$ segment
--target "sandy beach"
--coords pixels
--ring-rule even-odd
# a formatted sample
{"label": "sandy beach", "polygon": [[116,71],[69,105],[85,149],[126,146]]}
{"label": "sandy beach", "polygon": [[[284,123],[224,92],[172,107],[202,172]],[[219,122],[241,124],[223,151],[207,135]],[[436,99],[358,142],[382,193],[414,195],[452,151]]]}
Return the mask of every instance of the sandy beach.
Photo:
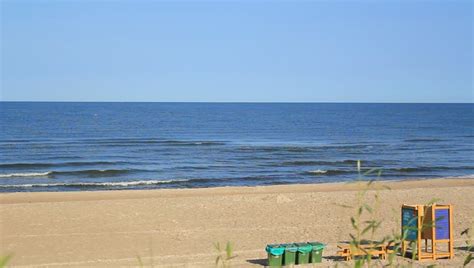
{"label": "sandy beach", "polygon": [[[136,191],[24,193],[5,193],[0,195],[1,235],[0,254],[14,254],[10,264],[40,267],[71,266],[138,266],[141,262],[146,266],[208,267],[213,266],[216,255],[213,242],[233,241],[236,257],[232,262],[235,267],[260,266],[266,263],[265,245],[271,243],[310,241],[320,241],[328,244],[322,266],[333,266],[337,243],[349,240],[350,220],[353,210],[342,206],[354,203],[356,192],[365,186],[359,183],[335,183],[331,184],[291,185],[256,187],[237,187]],[[401,204],[424,204],[435,198],[454,205],[454,229],[455,247],[461,247],[465,245],[460,233],[474,223],[474,179],[452,179],[415,180],[396,182],[378,182],[375,186],[380,194],[380,207],[376,216],[384,220],[381,228],[376,235],[380,237],[394,231],[399,232],[399,213]],[[455,259],[438,261],[442,266],[455,266],[461,264],[466,251],[457,248]]]}

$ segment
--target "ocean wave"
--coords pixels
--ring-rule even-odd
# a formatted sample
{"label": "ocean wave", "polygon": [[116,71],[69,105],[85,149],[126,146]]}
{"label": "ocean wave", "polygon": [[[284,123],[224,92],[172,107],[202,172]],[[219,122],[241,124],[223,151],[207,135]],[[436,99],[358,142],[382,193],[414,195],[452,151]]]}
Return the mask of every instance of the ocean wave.
{"label": "ocean wave", "polygon": [[267,152],[309,152],[313,150],[314,149],[313,147],[293,146],[242,146],[237,149],[237,150],[245,152],[249,151],[252,152],[258,151]]}
{"label": "ocean wave", "polygon": [[[427,167],[405,167],[403,168],[396,168],[386,169],[386,171],[404,172],[408,172],[406,173],[413,172],[418,172],[429,171],[436,169],[434,167],[429,168]],[[438,167],[437,169],[439,170],[440,168]]]}
{"label": "ocean wave", "polygon": [[154,145],[152,144],[171,146],[201,146],[224,145],[227,143],[223,141],[205,140],[173,140],[149,138],[111,138],[109,139],[87,139],[65,140],[58,139],[34,140],[0,140],[0,145],[9,145],[21,143],[26,144],[32,144],[35,146],[45,146],[49,145],[62,146],[95,146],[97,145],[107,147],[124,147],[142,145]]}
{"label": "ocean wave", "polygon": [[0,185],[0,188],[23,188],[46,187],[83,187],[81,188],[90,187],[90,188],[97,187],[120,187],[139,186],[169,184],[181,184],[185,183],[189,186],[197,184],[201,184],[201,186],[210,184],[211,183],[215,183],[220,184],[233,181],[237,181],[239,182],[252,180],[253,181],[274,181],[274,178],[267,176],[249,176],[247,177],[216,178],[200,178],[180,179],[158,180],[146,180],[130,181],[108,182],[70,182],[46,183],[24,184]]}
{"label": "ocean wave", "polygon": [[225,142],[217,141],[195,141],[177,140],[164,140],[166,141],[162,141],[161,143],[169,145],[186,146],[204,145],[202,146],[210,145],[223,145],[227,144]]}
{"label": "ocean wave", "polygon": [[334,162],[326,161],[308,160],[298,160],[294,161],[287,161],[280,163],[273,164],[276,166],[306,166],[325,165],[330,165],[336,163]]}
{"label": "ocean wave", "polygon": [[104,165],[111,165],[126,164],[129,162],[119,161],[92,161],[88,162],[84,161],[85,162],[67,162],[45,163],[6,163],[0,164],[0,168],[38,168],[55,167],[59,167],[74,166],[78,167],[83,166]]}
{"label": "ocean wave", "polygon": [[355,172],[355,169],[354,171],[340,170],[328,170],[316,169],[318,170],[313,170],[302,172],[303,175],[333,175],[346,174]]}
{"label": "ocean wave", "polygon": [[44,187],[126,187],[130,186],[151,185],[156,185],[173,183],[184,182],[188,180],[141,180],[139,181],[131,181],[109,182],[74,182],[66,183],[68,182],[62,183],[45,183],[29,184],[7,185],[0,185],[0,188],[21,188]]}
{"label": "ocean wave", "polygon": [[218,166],[180,166],[176,167],[172,167],[168,169],[172,170],[176,170],[174,169],[186,171],[188,170],[192,171],[193,170],[208,170],[212,168],[216,168]]}
{"label": "ocean wave", "polygon": [[156,172],[158,171],[144,170],[122,169],[110,169],[98,170],[92,169],[90,170],[63,171],[32,172],[24,173],[14,173],[0,174],[0,178],[21,177],[34,177],[43,176],[53,177],[61,175],[62,176],[75,176],[98,177],[107,177],[114,176],[131,173],[136,172]]}
{"label": "ocean wave", "polygon": [[58,156],[57,155],[53,156],[45,157],[44,159],[61,160],[66,160],[79,159],[83,159],[83,157],[77,156]]}
{"label": "ocean wave", "polygon": [[79,141],[76,143],[83,144],[98,144],[102,146],[127,146],[146,145],[155,144],[159,145],[172,146],[206,146],[219,145],[223,145],[226,143],[220,141],[184,140],[171,140],[149,139],[140,140],[130,139],[124,139],[120,140],[113,140],[95,141],[83,142]]}
{"label": "ocean wave", "polygon": [[245,152],[281,152],[285,153],[300,152],[302,153],[307,152],[317,152],[329,150],[344,151],[353,151],[359,149],[372,149],[376,146],[387,146],[383,144],[375,144],[371,143],[369,144],[334,144],[316,145],[312,144],[306,145],[291,145],[285,146],[281,145],[263,146],[250,146],[252,145],[238,147],[237,150]]}
{"label": "ocean wave", "polygon": [[474,166],[457,166],[452,167],[446,166],[421,166],[417,167],[411,167],[393,168],[383,169],[388,171],[403,172],[407,172],[405,173],[412,172],[426,172],[433,171],[454,170],[474,170]]}
{"label": "ocean wave", "polygon": [[0,143],[20,143],[37,142],[44,142],[51,141],[48,139],[0,139]]}
{"label": "ocean wave", "polygon": [[307,171],[307,173],[312,174],[325,174],[329,171],[325,170],[318,169],[318,170]]}
{"label": "ocean wave", "polygon": [[409,139],[403,140],[406,142],[437,142],[444,141],[446,140],[435,138],[412,138],[414,139]]}
{"label": "ocean wave", "polygon": [[136,172],[147,172],[148,170],[125,169],[105,169],[101,170],[97,169],[91,169],[89,170],[65,171],[52,171],[51,174],[52,176],[61,175],[73,176],[74,175],[84,175],[90,177],[94,177],[101,176],[99,177],[108,176],[113,176],[131,173]]}
{"label": "ocean wave", "polygon": [[46,172],[39,172],[21,173],[14,173],[4,174],[0,174],[0,178],[4,178],[19,177],[43,177],[51,175],[53,173],[50,171]]}
{"label": "ocean wave", "polygon": [[327,165],[348,165],[353,164],[354,166],[357,162],[357,160],[348,160],[334,161],[314,160],[297,160],[293,161],[286,161],[279,163],[273,163],[269,165],[272,166],[308,166]]}
{"label": "ocean wave", "polygon": [[[409,173],[430,172],[456,170],[474,170],[474,166],[460,166],[456,167],[440,166],[436,167],[424,166],[418,167],[411,167],[389,168],[383,168],[377,169],[384,173],[389,174],[389,176],[393,176],[399,174]],[[307,171],[302,172],[303,175],[337,175],[355,173],[358,171],[356,170],[346,170],[330,169],[328,170],[320,169],[313,170]],[[372,170],[368,167],[365,167],[361,172],[363,173],[367,171]]]}

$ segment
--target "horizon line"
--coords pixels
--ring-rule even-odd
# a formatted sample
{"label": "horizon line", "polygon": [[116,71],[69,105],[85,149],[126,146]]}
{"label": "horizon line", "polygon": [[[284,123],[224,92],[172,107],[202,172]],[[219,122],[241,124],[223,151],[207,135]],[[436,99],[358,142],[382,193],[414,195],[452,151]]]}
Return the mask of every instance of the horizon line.
{"label": "horizon line", "polygon": [[187,103],[194,104],[192,103],[225,104],[474,104],[474,101],[468,102],[391,102],[387,101],[373,102],[362,102],[356,101],[352,102],[336,101],[290,101],[286,102],[284,101],[104,101],[100,100],[96,101],[87,101],[65,100],[43,100],[39,101],[33,100],[0,100],[0,102],[21,103],[21,102],[32,103]]}

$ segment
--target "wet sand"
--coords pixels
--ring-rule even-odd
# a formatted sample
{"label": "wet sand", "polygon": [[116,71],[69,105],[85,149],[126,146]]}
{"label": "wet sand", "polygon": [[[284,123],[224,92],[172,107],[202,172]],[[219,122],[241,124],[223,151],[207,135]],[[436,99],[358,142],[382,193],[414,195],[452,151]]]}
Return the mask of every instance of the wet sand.
{"label": "wet sand", "polygon": [[[320,241],[328,244],[322,266],[331,266],[340,260],[334,259],[337,244],[348,240],[351,231],[350,216],[354,214],[354,210],[343,205],[354,204],[356,193],[366,184],[358,183],[335,183],[331,184],[292,185],[256,187],[237,187],[133,191],[31,193],[0,193],[0,255],[13,254],[10,265],[51,266],[137,266],[142,262],[144,266],[213,267],[216,254],[213,243],[233,241],[236,257],[232,262],[234,267],[260,266],[265,263],[265,245],[271,243],[310,241]],[[403,203],[414,204],[424,204],[435,198],[454,205],[454,231],[455,247],[463,247],[465,239],[460,236],[461,231],[473,225],[474,215],[474,179],[455,179],[414,180],[397,182],[377,182],[375,187],[380,195],[379,208],[375,216],[384,222],[375,237],[381,237],[392,232],[399,232],[400,218],[400,207]],[[457,248],[455,260],[437,261],[442,266],[459,266],[467,252]]]}

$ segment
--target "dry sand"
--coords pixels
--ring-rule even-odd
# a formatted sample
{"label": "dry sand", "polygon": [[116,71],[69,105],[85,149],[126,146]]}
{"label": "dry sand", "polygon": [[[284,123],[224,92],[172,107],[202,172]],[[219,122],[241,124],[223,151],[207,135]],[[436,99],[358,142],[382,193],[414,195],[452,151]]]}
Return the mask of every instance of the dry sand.
{"label": "dry sand", "polygon": [[[328,244],[322,266],[332,266],[337,244],[348,240],[351,229],[350,220],[353,210],[339,205],[353,203],[360,184],[329,184],[293,185],[258,187],[229,187],[221,188],[136,191],[34,193],[12,193],[0,194],[0,233],[1,237],[0,254],[14,253],[10,265],[53,266],[139,266],[138,255],[145,266],[212,267],[216,256],[212,243],[218,241],[233,241],[238,257],[232,261],[235,267],[259,266],[265,263],[265,245],[271,243],[307,241],[317,240]],[[378,235],[390,234],[392,230],[399,231],[399,213],[401,203],[425,204],[435,197],[454,205],[454,224],[456,247],[464,246],[464,240],[460,235],[461,231],[473,224],[474,215],[474,179],[437,179],[429,180],[378,183],[377,188],[387,184],[392,190],[380,190],[381,199],[378,217],[385,219]],[[460,266],[466,251],[457,248],[455,260],[437,261],[443,266]]]}

